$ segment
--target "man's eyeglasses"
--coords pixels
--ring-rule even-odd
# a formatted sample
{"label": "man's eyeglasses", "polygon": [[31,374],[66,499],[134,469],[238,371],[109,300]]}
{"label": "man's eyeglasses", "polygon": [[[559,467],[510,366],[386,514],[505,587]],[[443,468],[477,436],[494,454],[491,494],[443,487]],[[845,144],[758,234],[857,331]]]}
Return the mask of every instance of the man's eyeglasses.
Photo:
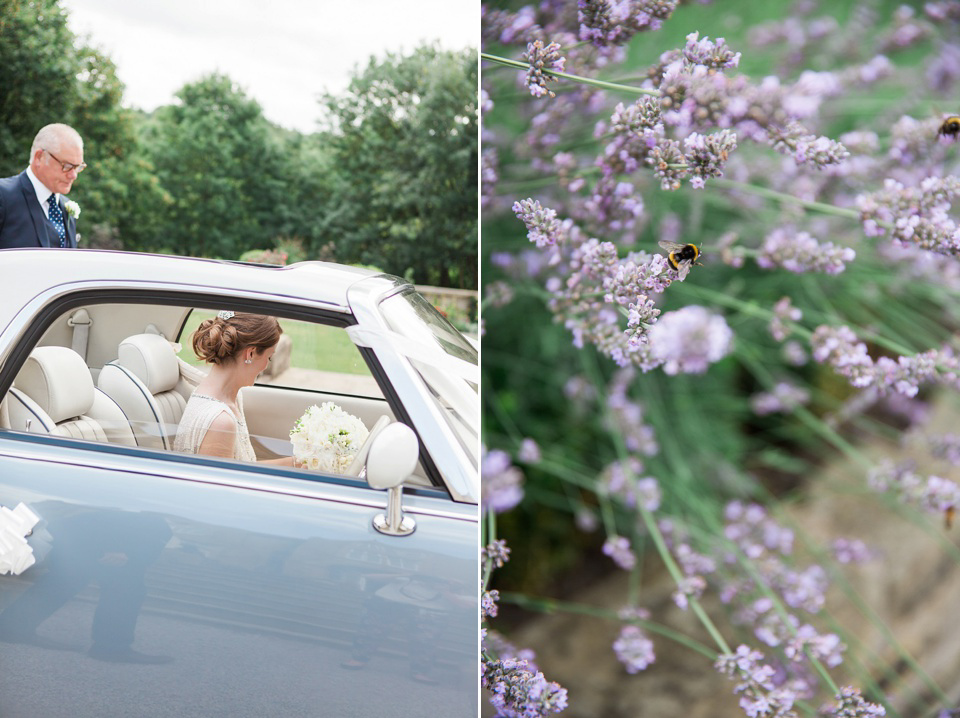
{"label": "man's eyeglasses", "polygon": [[63,161],[58,158],[54,155],[49,150],[43,149],[48,155],[61,164],[62,169],[65,174],[75,169],[78,174],[84,170],[88,165],[85,163],[75,164]]}

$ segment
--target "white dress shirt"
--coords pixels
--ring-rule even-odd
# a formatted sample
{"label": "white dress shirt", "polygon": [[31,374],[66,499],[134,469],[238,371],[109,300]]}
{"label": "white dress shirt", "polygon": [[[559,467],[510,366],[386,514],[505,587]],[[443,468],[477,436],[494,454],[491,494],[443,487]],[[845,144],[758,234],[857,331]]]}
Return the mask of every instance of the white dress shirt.
{"label": "white dress shirt", "polygon": [[36,176],[29,166],[26,170],[27,176],[34,188],[39,203],[45,215],[49,220],[49,206],[48,201],[54,193],[49,190]]}

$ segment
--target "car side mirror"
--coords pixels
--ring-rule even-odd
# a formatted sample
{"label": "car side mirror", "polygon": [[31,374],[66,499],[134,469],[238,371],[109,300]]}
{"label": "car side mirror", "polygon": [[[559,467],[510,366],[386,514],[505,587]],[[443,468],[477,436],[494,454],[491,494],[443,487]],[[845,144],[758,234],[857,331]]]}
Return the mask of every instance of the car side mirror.
{"label": "car side mirror", "polygon": [[366,479],[371,488],[389,491],[385,513],[376,515],[373,520],[374,528],[382,534],[401,536],[409,535],[415,530],[416,524],[413,518],[404,516],[402,512],[402,483],[413,473],[418,459],[419,449],[417,437],[411,428],[399,422],[394,422],[383,428],[374,439],[370,447],[366,462]]}

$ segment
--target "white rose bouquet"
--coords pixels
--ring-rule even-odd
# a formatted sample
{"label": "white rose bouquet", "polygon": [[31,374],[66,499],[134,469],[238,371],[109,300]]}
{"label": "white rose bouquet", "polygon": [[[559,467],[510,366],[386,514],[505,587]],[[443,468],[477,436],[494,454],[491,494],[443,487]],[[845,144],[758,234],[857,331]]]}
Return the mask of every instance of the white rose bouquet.
{"label": "white rose bouquet", "polygon": [[319,406],[309,407],[290,432],[290,439],[293,445],[293,453],[297,465],[313,470],[342,473],[349,467],[354,457],[366,439],[369,432],[361,420],[345,411],[332,402],[326,402]]}

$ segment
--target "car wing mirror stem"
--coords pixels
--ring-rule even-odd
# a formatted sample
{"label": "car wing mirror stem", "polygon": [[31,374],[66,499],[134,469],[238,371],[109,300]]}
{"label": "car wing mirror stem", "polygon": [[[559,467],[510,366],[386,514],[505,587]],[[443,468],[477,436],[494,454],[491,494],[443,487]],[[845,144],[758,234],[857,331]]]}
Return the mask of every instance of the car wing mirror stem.
{"label": "car wing mirror stem", "polygon": [[384,427],[374,439],[370,446],[366,464],[366,476],[368,484],[373,488],[387,490],[387,504],[385,513],[376,515],[373,519],[373,526],[380,533],[393,536],[406,536],[412,534],[416,527],[416,523],[412,517],[402,515],[402,483],[415,469],[419,451],[418,440],[412,429],[404,424],[397,422]]}
{"label": "car wing mirror stem", "polygon": [[397,486],[388,490],[387,508],[385,512],[375,516],[373,520],[373,526],[380,533],[393,536],[405,536],[413,533],[416,527],[416,522],[412,517],[403,515],[402,508],[402,486]]}

